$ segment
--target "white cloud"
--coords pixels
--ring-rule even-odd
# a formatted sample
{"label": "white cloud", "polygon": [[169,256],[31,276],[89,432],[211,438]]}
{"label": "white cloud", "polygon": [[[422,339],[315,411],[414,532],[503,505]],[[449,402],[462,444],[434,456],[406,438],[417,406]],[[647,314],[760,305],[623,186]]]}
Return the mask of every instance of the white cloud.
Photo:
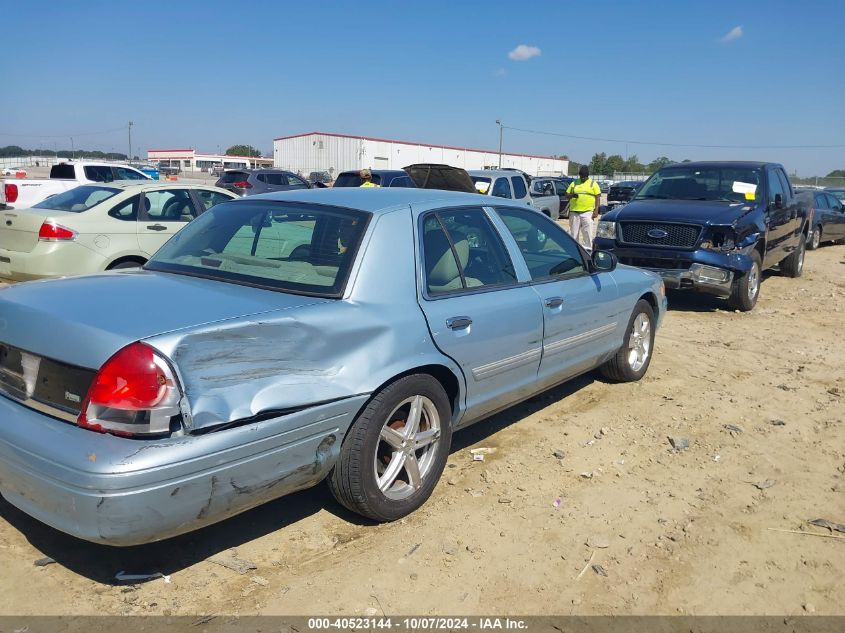
{"label": "white cloud", "polygon": [[743,36],[743,30],[742,26],[736,26],[733,28],[721,38],[721,42],[729,42],[738,39]]}
{"label": "white cloud", "polygon": [[517,61],[525,61],[533,57],[540,56],[541,54],[541,49],[537,47],[521,44],[508,53],[508,57],[512,60]]}

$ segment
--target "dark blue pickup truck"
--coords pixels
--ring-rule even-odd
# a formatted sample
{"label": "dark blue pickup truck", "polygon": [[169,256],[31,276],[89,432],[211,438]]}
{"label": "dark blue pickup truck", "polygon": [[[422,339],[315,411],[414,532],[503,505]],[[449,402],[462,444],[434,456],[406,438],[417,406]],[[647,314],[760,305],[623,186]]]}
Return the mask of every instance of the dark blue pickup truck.
{"label": "dark blue pickup truck", "polygon": [[692,162],[667,166],[654,173],[627,205],[606,213],[598,224],[594,248],[614,252],[621,263],[649,269],[661,274],[667,288],[690,289],[726,297],[734,308],[744,311],[752,310],[759,296],[761,271],[777,265],[786,276],[797,277],[802,274],[808,225],[804,208],[797,201],[785,171],[780,164],[759,162]]}

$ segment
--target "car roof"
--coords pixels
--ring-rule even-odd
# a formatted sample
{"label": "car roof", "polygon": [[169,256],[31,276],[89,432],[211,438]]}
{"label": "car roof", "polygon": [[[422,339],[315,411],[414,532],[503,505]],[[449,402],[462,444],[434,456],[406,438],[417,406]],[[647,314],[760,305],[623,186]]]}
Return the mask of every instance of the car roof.
{"label": "car roof", "polygon": [[98,186],[121,189],[122,190],[142,191],[158,189],[173,188],[184,188],[195,189],[200,188],[221,191],[227,191],[214,186],[199,183],[169,182],[165,181],[149,180],[142,181],[136,180],[118,180],[110,182],[104,182],[86,183],[87,186]]}
{"label": "car roof", "polygon": [[755,167],[774,166],[783,167],[779,163],[760,161],[749,161],[728,160],[724,161],[699,161],[680,163],[676,163],[668,165],[664,168],[691,167],[713,167],[717,166],[728,167],[747,167],[751,168]]}
{"label": "car roof", "polygon": [[[389,170],[371,169],[370,171],[372,175],[387,176],[408,176],[407,172],[403,170]],[[349,174],[358,175],[361,170],[348,170],[343,172],[338,175],[345,175]]]}
{"label": "car roof", "polygon": [[[341,187],[335,188],[290,190],[249,196],[241,201],[268,200],[328,205],[355,209],[375,214],[394,210],[398,207],[414,204],[418,205],[434,203],[443,206],[489,205],[489,198],[480,194],[430,189],[404,188],[376,188]],[[506,204],[507,200],[497,201],[496,205]]]}
{"label": "car roof", "polygon": [[494,170],[467,170],[467,172],[470,176],[483,177],[505,177],[518,176],[524,173],[518,170],[500,169],[496,169]]}

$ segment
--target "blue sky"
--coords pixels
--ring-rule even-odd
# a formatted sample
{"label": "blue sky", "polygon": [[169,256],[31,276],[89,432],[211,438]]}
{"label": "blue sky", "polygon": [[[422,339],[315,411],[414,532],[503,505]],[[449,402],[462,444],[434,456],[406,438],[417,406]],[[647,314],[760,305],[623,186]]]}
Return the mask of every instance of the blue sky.
{"label": "blue sky", "polygon": [[[510,127],[581,136],[704,145],[845,145],[845,1],[748,1],[512,2],[286,2],[64,2],[28,0],[3,5],[4,35],[4,98],[0,113],[0,144],[69,148],[72,133],[77,147],[127,151],[126,131],[111,131],[134,120],[133,145],[142,149],[191,147],[210,152],[247,142],[268,153],[274,137],[316,130],[493,149],[498,143],[497,117]],[[676,159],[771,159],[802,175],[821,175],[845,166],[845,149],[715,149],[628,144],[627,151],[646,162],[661,154]],[[544,154],[564,154],[584,162],[596,151],[626,155],[625,143],[583,140],[505,130],[504,150]],[[520,62],[507,56],[521,44],[541,52]]]}

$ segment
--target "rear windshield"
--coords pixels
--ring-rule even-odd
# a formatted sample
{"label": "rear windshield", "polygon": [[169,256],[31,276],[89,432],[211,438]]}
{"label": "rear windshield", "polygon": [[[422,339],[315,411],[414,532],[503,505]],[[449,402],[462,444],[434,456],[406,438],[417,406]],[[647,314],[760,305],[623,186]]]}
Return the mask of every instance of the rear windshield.
{"label": "rear windshield", "polygon": [[232,183],[244,181],[249,178],[249,173],[237,171],[228,171],[223,173],[220,179],[220,183]]}
{"label": "rear windshield", "polygon": [[57,164],[52,167],[50,173],[50,178],[55,179],[75,179],[75,170],[73,165],[69,164]]}
{"label": "rear windshield", "polygon": [[264,287],[296,293],[323,296],[341,296],[364,231],[370,216],[364,212],[329,206],[256,200],[220,203],[190,223],[163,246],[144,267],[149,269]]}
{"label": "rear windshield", "polygon": [[474,184],[477,191],[483,194],[487,194],[489,190],[491,182],[491,178],[484,177],[470,176],[470,177]]}
{"label": "rear windshield", "polygon": [[90,185],[83,185],[49,197],[43,201],[34,205],[33,208],[47,209],[74,212],[83,212],[119,193],[121,189]]}
{"label": "rear windshield", "polygon": [[[357,172],[348,172],[346,173],[341,173],[338,177],[333,186],[334,187],[358,187],[364,182]],[[381,177],[377,174],[372,174],[372,183],[380,185],[381,183]]]}
{"label": "rear windshield", "polygon": [[647,199],[701,200],[710,201],[741,202],[754,200],[762,180],[760,168],[737,166],[715,166],[691,167],[681,166],[664,168],[653,174],[635,196],[636,200]]}

